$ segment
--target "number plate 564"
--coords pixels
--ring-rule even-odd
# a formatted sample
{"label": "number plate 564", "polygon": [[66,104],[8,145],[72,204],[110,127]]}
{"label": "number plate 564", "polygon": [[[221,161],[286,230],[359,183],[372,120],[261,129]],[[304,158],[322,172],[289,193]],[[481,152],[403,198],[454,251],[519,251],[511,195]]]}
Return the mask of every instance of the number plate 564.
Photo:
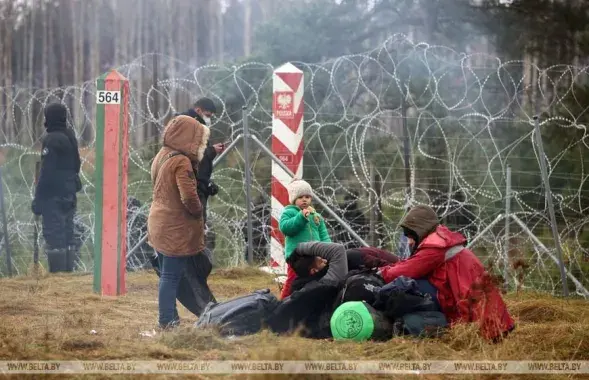
{"label": "number plate 564", "polygon": [[101,91],[97,91],[97,104],[120,104],[120,91],[109,91],[99,90]]}

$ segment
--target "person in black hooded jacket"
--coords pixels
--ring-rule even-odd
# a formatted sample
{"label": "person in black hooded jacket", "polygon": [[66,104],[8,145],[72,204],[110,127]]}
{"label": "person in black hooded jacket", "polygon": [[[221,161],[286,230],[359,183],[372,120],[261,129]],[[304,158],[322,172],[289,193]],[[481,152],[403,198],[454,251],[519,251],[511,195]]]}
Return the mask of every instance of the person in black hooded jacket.
{"label": "person in black hooded jacket", "polygon": [[[218,191],[218,187],[211,179],[213,168],[213,161],[217,155],[221,153],[225,148],[224,144],[216,144],[212,145],[209,141],[205,150],[203,158],[196,169],[197,185],[197,191],[203,210],[203,219],[206,225],[207,217],[207,207],[208,197],[216,195]],[[210,126],[210,119],[216,112],[216,107],[213,101],[208,98],[201,98],[192,106],[194,107],[183,113],[178,114],[194,118],[200,123],[206,126]]]}
{"label": "person in black hooded jacket", "polygon": [[76,251],[74,239],[74,217],[77,205],[76,193],[82,189],[79,175],[81,163],[75,132],[67,126],[67,110],[65,105],[55,103],[47,105],[44,111],[46,134],[42,141],[41,166],[32,206],[33,214],[42,216],[42,226],[45,243],[45,250],[48,260],[50,272],[72,271],[74,266]]}

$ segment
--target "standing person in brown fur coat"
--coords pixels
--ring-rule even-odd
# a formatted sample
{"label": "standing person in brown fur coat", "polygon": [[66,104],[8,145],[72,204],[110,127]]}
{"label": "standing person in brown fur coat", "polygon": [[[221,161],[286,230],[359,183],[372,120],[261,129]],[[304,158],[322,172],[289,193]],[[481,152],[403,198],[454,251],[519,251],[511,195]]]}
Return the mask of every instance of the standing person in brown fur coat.
{"label": "standing person in brown fur coat", "polygon": [[214,299],[205,280],[211,269],[211,264],[205,252],[203,209],[196,190],[196,178],[193,169],[203,157],[210,133],[208,128],[194,119],[187,116],[177,116],[168,123],[163,133],[163,146],[154,159],[151,169],[151,176],[153,184],[153,197],[148,222],[148,231],[149,243],[158,253],[160,263],[159,302],[159,325],[163,328],[173,327],[180,324],[176,306],[176,300],[181,279],[186,275],[192,289],[196,288],[195,295],[205,296],[201,303],[202,306]]}

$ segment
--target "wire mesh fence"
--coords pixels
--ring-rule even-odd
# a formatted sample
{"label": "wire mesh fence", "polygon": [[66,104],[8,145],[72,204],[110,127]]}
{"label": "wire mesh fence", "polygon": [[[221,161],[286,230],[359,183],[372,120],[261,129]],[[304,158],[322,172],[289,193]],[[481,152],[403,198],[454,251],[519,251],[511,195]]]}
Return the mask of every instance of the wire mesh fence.
{"label": "wire mesh fence", "polygon": [[[579,282],[568,282],[570,290],[582,295],[589,284],[589,141],[586,128],[586,106],[581,94],[589,82],[588,68],[563,65],[541,69],[526,62],[502,62],[499,58],[482,55],[467,55],[444,47],[412,42],[397,34],[372,51],[315,64],[292,62],[305,73],[304,176],[319,197],[353,227],[368,243],[399,253],[400,231],[397,226],[409,205],[428,204],[435,208],[445,224],[462,231],[471,242],[477,236],[473,249],[493,271],[508,276],[513,286],[557,293],[562,285],[553,257],[555,247],[540,170],[538,149],[534,139],[533,111],[538,107],[551,187],[567,273]],[[185,111],[198,96],[212,97],[221,107],[212,124],[211,142],[228,142],[242,133],[242,107],[246,105],[250,132],[269,147],[272,129],[272,64],[251,61],[240,65],[192,67],[169,56],[146,54],[118,68],[131,82],[128,248],[137,247],[126,263],[129,270],[149,267],[150,246],[140,243],[145,234],[151,194],[150,165],[166,122],[177,112]],[[63,102],[71,112],[71,123],[81,142],[83,190],[78,195],[76,230],[82,256],[78,271],[92,270],[94,176],[95,80],[80,84],[51,89],[0,88],[0,148],[8,233],[15,273],[25,273],[32,262],[34,216],[29,211],[33,192],[34,164],[38,161],[43,127],[42,109],[48,102]],[[213,177],[221,191],[209,200],[207,240],[217,266],[235,266],[246,260],[246,213],[243,151],[240,144],[217,165]],[[252,164],[253,240],[255,256],[262,262],[268,259],[271,214],[270,197],[271,160],[252,144],[249,160]],[[535,238],[513,221],[507,239],[504,222],[492,224],[505,211],[507,166],[511,166],[511,213],[519,218]],[[332,239],[353,246],[353,238],[328,216]],[[509,243],[507,274],[505,270],[505,243]],[[6,275],[6,260],[0,260],[1,275]]]}

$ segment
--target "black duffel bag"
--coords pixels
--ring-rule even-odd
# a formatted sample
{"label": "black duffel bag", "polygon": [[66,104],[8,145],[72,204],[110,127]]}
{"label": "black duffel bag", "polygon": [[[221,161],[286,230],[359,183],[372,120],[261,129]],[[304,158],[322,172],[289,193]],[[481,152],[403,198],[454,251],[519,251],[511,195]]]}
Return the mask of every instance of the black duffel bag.
{"label": "black duffel bag", "polygon": [[219,333],[223,336],[235,335],[238,336],[254,334],[260,331],[266,324],[268,318],[280,302],[268,289],[254,291],[253,293],[227,301],[216,303],[209,303],[194,326],[198,328],[213,327],[218,329]]}

